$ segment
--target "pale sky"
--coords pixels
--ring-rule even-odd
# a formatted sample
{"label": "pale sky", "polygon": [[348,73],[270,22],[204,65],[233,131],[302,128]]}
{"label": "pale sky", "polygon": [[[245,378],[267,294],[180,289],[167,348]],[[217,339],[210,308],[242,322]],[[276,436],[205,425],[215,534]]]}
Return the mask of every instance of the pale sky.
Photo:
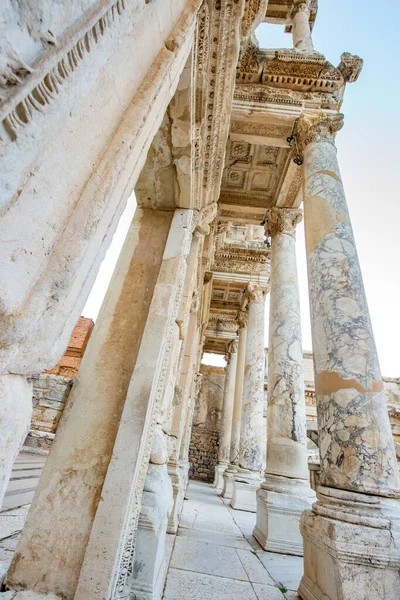
{"label": "pale sky", "polygon": [[[400,70],[398,64],[398,25],[400,21],[400,1],[388,0],[381,4],[371,0],[319,0],[319,11],[313,35],[315,48],[324,54],[333,65],[338,66],[342,51],[357,54],[364,59],[364,68],[358,81],[347,86],[342,111],[345,115],[345,126],[337,137],[338,156],[351,216],[383,375],[395,377],[400,375],[400,317],[399,312],[400,282],[398,267],[400,256],[400,194],[398,186],[400,169],[400,122],[397,108],[400,98]],[[135,201],[131,198],[101,268],[93,290],[82,314],[95,320],[134,211]],[[297,249],[304,349],[312,349],[309,315],[304,235],[300,225],[297,237]],[[257,32],[261,48],[291,47],[291,36],[283,33],[283,26],[263,24]]]}

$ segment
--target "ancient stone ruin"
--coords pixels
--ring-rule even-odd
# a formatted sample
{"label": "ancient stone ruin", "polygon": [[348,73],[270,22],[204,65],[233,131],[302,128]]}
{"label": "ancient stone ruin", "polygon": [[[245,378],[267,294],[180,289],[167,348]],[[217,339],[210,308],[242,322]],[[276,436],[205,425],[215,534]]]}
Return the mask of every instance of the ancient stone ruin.
{"label": "ancient stone ruin", "polygon": [[[312,33],[318,10],[318,0],[71,0],[67,2],[3,0],[0,24],[0,142],[1,254],[0,503],[6,497],[0,517],[1,600],[295,600],[400,600],[400,479],[395,447],[399,442],[399,381],[382,379],[335,144],[344,120],[341,108],[347,84],[356,82],[364,61],[344,51],[336,67],[314,47]],[[81,323],[69,343],[126,204],[134,193],[137,207],[94,328]],[[304,371],[295,244],[296,226],[304,220],[313,340],[313,381]],[[253,32],[263,22],[284,26],[293,40],[293,48],[261,49]],[[226,356],[226,366],[218,369],[200,364],[206,352]],[[268,357],[265,353],[265,297],[270,296]],[[309,467],[309,439],[320,448],[318,465]]]}

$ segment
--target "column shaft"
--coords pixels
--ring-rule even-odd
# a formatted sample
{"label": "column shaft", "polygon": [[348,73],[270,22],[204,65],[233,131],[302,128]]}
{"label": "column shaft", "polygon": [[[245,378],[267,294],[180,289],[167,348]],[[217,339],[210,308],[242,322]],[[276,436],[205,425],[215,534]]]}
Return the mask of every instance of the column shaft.
{"label": "column shaft", "polygon": [[239,330],[238,349],[234,399],[234,404],[232,420],[231,442],[230,453],[230,463],[237,466],[239,462],[240,440],[241,421],[244,377],[245,360],[247,336],[247,322],[241,326]]}
{"label": "column shaft", "polygon": [[222,421],[219,439],[218,460],[218,464],[215,470],[215,476],[214,485],[218,490],[222,490],[223,486],[223,474],[228,465],[230,456],[231,436],[233,410],[235,387],[235,382],[237,363],[237,350],[238,344],[237,340],[233,340],[229,346],[229,351],[227,355],[227,363],[224,390],[222,416]]}
{"label": "column shaft", "polygon": [[335,133],[343,124],[338,114],[335,118],[320,119],[310,130],[304,152],[304,209],[310,302],[321,460],[321,484],[354,491],[388,495],[400,488],[399,475],[383,386],[355,242],[333,141]]}
{"label": "column shaft", "polygon": [[292,11],[292,28],[293,44],[294,48],[304,51],[313,51],[314,49],[313,43],[311,35],[311,30],[309,21],[310,17],[310,0],[294,0],[294,7]]}
{"label": "column shaft", "polygon": [[244,376],[239,459],[239,465],[243,469],[259,473],[262,465],[262,445],[266,439],[263,430],[264,382],[264,347],[265,313],[264,296],[259,289],[258,294],[250,299],[248,311],[249,311]]}
{"label": "column shaft", "polygon": [[300,211],[285,209],[277,209],[269,213],[267,228],[272,235],[271,263],[269,335],[268,360],[267,457],[266,474],[278,475],[308,480],[306,429],[306,420],[300,314],[295,244],[295,226],[301,219]]}

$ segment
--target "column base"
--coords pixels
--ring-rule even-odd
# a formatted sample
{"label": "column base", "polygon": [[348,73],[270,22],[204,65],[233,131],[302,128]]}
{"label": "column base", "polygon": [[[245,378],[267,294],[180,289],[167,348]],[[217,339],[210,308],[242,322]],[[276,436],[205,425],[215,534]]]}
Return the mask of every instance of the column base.
{"label": "column base", "polygon": [[219,463],[215,468],[215,476],[213,484],[216,490],[222,491],[224,482],[223,475],[228,466],[227,463]]}
{"label": "column base", "polygon": [[183,506],[184,498],[188,482],[188,477],[189,465],[187,461],[177,463],[168,463],[168,473],[172,483],[173,497],[173,505],[171,513],[168,520],[167,532],[169,533],[176,534],[178,529],[181,514]]}
{"label": "column base", "polygon": [[298,592],[302,600],[398,600],[400,587],[400,504],[399,500],[323,487],[319,487],[317,492],[318,502],[313,505],[313,510],[308,510],[303,513],[300,523],[300,527],[304,542],[304,575],[301,581]]}
{"label": "column base", "polygon": [[234,477],[237,472],[236,467],[230,464],[223,474],[223,487],[222,491],[221,496],[228,499],[232,498],[233,491]]}
{"label": "column base", "polygon": [[263,549],[268,551],[299,556],[303,556],[303,540],[300,530],[300,518],[304,510],[310,509],[316,498],[307,481],[300,479],[296,479],[266,474],[265,478],[257,492],[257,519],[253,534]]}
{"label": "column base", "polygon": [[142,600],[160,600],[161,598],[166,575],[167,567],[165,559],[165,547],[168,518],[172,507],[172,487],[166,465],[157,465],[149,464],[142,501],[142,507],[138,525],[134,566],[133,567],[133,580],[127,583],[127,587],[130,593],[134,593]]}
{"label": "column base", "polygon": [[257,508],[256,493],[261,483],[261,478],[258,472],[254,472],[244,469],[238,468],[234,478],[232,497],[230,504],[234,509],[257,513]]}

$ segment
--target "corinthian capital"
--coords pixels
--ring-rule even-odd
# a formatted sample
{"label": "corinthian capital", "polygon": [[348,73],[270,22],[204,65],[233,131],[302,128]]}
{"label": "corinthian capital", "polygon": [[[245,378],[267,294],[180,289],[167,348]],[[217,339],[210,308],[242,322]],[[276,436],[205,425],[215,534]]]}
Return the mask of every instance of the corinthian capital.
{"label": "corinthian capital", "polygon": [[260,285],[249,283],[245,291],[245,295],[249,303],[253,302],[260,303],[264,303],[267,291],[266,287],[261,287]]}
{"label": "corinthian capital", "polygon": [[311,5],[311,0],[293,0],[293,6],[291,12],[291,16],[292,20],[293,18],[297,13],[302,12],[307,12],[309,17]]}
{"label": "corinthian capital", "polygon": [[265,234],[269,237],[273,237],[277,234],[285,234],[295,236],[296,227],[302,220],[302,211],[299,209],[282,208],[274,207],[267,210],[265,216],[266,225],[265,226]]}
{"label": "corinthian capital", "polygon": [[218,203],[214,202],[206,206],[201,209],[199,214],[198,221],[196,229],[200,234],[207,235],[210,233],[210,226],[213,221],[217,215],[218,209]]}
{"label": "corinthian capital", "polygon": [[333,144],[337,133],[343,126],[344,115],[340,113],[331,114],[323,113],[316,115],[303,114],[299,119],[297,129],[298,141],[303,150],[310,143],[322,141],[329,142]]}

